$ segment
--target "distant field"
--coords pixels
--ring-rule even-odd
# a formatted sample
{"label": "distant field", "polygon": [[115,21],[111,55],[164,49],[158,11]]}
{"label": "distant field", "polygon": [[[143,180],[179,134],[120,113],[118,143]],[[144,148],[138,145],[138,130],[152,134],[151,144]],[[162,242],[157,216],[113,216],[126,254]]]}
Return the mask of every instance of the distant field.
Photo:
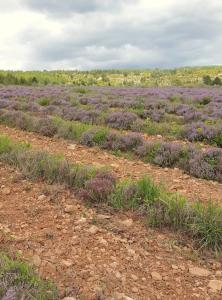
{"label": "distant field", "polygon": [[222,170],[221,166],[222,156],[222,89],[214,87],[206,88],[131,88],[91,87],[83,88],[64,86],[28,87],[22,86],[8,86],[0,88],[0,122],[9,125],[25,130],[38,132],[46,136],[58,136],[68,139],[72,139],[89,147],[95,146],[112,151],[115,155],[126,155],[142,159],[144,161],[163,167],[177,167],[194,176],[206,179],[215,180],[222,182]]}
{"label": "distant field", "polygon": [[110,70],[104,71],[100,70],[88,71],[41,71],[28,71],[24,72],[22,71],[0,71],[0,83],[7,84],[20,84],[24,85],[41,84],[67,84],[91,86],[132,86],[153,87],[158,86],[162,87],[167,86],[201,86],[205,84],[210,85],[221,85],[222,75],[222,66],[210,66],[208,67],[188,67],[165,70],[159,69],[137,70]]}

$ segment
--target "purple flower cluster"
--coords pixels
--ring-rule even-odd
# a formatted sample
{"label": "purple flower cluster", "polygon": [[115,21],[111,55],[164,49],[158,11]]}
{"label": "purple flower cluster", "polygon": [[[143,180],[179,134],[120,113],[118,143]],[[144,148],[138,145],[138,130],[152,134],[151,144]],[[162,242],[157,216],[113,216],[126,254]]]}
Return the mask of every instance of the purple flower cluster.
{"label": "purple flower cluster", "polygon": [[134,122],[137,120],[137,115],[133,113],[129,112],[113,112],[109,114],[106,119],[106,124],[111,127],[118,129],[130,130],[133,123]]}
{"label": "purple flower cluster", "polygon": [[197,141],[204,141],[209,143],[214,144],[220,147],[222,147],[222,124],[208,125],[202,122],[196,122],[198,123],[193,123],[190,125],[185,126],[183,132],[183,137],[187,138],[190,142]]}
{"label": "purple flower cluster", "polygon": [[222,181],[222,151],[218,149],[211,149],[205,152],[195,152],[188,162],[189,169],[189,173],[194,176],[210,180],[216,180],[220,182]]}
{"label": "purple flower cluster", "polygon": [[80,196],[84,199],[94,203],[99,203],[97,202],[103,203],[107,203],[111,194],[114,190],[116,182],[116,178],[110,173],[100,173],[96,175],[96,176],[89,180],[85,183],[85,187],[81,189],[80,194]]}

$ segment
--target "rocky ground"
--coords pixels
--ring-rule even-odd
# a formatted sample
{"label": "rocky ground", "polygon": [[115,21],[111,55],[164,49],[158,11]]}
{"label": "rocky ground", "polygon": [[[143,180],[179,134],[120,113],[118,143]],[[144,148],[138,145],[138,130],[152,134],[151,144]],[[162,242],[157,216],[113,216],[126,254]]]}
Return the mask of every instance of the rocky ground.
{"label": "rocky ground", "polygon": [[[18,171],[11,167],[0,164],[0,239],[1,249],[18,253],[26,260],[31,263],[42,277],[51,279],[57,283],[61,293],[61,299],[101,300],[106,299],[120,300],[187,299],[222,299],[222,258],[207,252],[198,252],[189,241],[185,241],[184,237],[164,229],[159,230],[146,227],[142,217],[132,212],[117,212],[107,207],[91,207],[78,199],[77,195],[63,186],[49,185],[43,182],[34,182],[24,179]],[[163,169],[137,161],[130,161],[123,158],[119,158],[95,148],[87,148],[63,140],[51,139],[38,135],[0,126],[0,133],[5,133],[17,141],[29,141],[34,148],[43,149],[53,153],[63,153],[69,160],[101,166],[108,165],[117,175],[120,179],[128,177],[138,178],[144,174],[149,174],[156,182],[163,182],[169,190],[178,191],[186,196],[191,200],[198,198],[203,201],[211,198],[215,201],[221,201],[222,195],[222,185],[214,182],[193,178],[176,169]]]}
{"label": "rocky ground", "polygon": [[49,186],[42,182],[33,182],[25,180],[15,169],[7,166],[0,165],[0,238],[2,247],[19,253],[25,259],[33,264],[38,272],[45,278],[50,278],[58,284],[61,292],[61,299],[69,296],[78,299],[147,299],[222,299],[222,279],[221,262],[206,253],[201,255],[196,252],[189,243],[183,243],[181,237],[164,230],[160,231],[146,228],[140,217],[132,213],[117,213],[105,207],[98,209],[86,206],[83,202],[79,201],[72,192],[61,186]]}

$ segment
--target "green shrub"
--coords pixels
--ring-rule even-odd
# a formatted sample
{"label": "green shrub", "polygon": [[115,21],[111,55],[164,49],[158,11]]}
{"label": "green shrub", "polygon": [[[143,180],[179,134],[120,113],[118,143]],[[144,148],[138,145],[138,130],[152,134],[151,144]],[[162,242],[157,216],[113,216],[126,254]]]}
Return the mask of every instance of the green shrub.
{"label": "green shrub", "polygon": [[48,281],[44,281],[40,279],[28,265],[17,258],[12,258],[4,253],[0,253],[0,298],[9,299],[20,299],[53,300],[58,300],[59,298],[58,291],[54,284]]}
{"label": "green shrub", "polygon": [[190,232],[195,239],[197,239],[201,247],[210,247],[220,251],[222,243],[222,207],[217,205],[210,202],[206,205],[202,205],[201,203],[195,203],[192,207],[193,212],[189,221],[188,226]]}
{"label": "green shrub", "polygon": [[65,121],[58,117],[54,117],[53,120],[54,123],[57,127],[58,131],[57,133],[58,137],[61,137],[67,139],[75,140],[79,141],[84,133],[92,127],[91,125],[80,123],[82,122]]}
{"label": "green shrub", "polygon": [[41,97],[43,98],[39,98],[37,101],[38,104],[42,106],[48,106],[50,104],[51,100],[45,97]]}

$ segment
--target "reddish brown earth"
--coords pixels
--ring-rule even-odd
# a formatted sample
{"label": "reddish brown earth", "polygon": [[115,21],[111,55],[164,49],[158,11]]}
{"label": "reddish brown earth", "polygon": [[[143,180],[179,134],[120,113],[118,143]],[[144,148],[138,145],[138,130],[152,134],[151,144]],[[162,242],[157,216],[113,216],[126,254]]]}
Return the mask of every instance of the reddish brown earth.
{"label": "reddish brown earth", "polygon": [[149,175],[155,182],[163,184],[169,191],[178,192],[191,200],[196,200],[207,201],[209,200],[220,203],[222,202],[222,184],[216,182],[195,178],[184,173],[182,170],[176,169],[163,168],[149,164],[146,164],[141,161],[137,160],[132,161],[124,158],[115,156],[98,148],[90,148],[62,139],[51,138],[45,137],[35,133],[26,132],[16,129],[7,127],[3,125],[0,125],[0,134],[6,134],[16,141],[28,141],[36,148],[54,153],[63,154],[67,159],[72,160],[78,163],[94,165],[100,167],[110,167],[120,179],[132,177],[130,178],[137,179],[144,175]]}
{"label": "reddish brown earth", "polygon": [[[0,164],[0,236],[1,246],[14,252],[19,251],[22,257],[33,264],[37,270],[43,277],[53,279],[59,286],[61,293],[61,298],[68,296],[86,300],[105,299],[145,300],[162,299],[222,299],[222,278],[221,263],[206,253],[200,258],[190,245],[181,243],[179,236],[165,231],[158,231],[145,227],[138,216],[132,213],[114,212],[106,208],[98,209],[84,205],[72,192],[61,186],[49,186],[41,182],[33,182],[26,180],[13,168]],[[33,140],[40,144],[41,139],[37,136],[33,136]],[[47,139],[43,138],[43,145],[47,146]],[[56,146],[56,140],[51,143]]]}

